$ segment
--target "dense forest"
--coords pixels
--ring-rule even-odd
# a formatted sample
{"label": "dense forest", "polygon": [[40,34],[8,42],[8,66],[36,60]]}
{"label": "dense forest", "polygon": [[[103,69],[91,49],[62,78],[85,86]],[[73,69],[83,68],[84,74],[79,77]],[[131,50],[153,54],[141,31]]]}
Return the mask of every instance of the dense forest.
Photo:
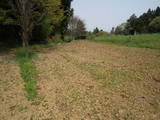
{"label": "dense forest", "polygon": [[160,7],[158,7],[154,10],[149,9],[146,13],[143,14],[138,17],[134,14],[126,21],[128,22],[123,23],[115,28],[116,29],[112,28],[111,33],[128,35],[147,33],[159,33],[160,31]]}
{"label": "dense forest", "polygon": [[10,46],[14,46],[18,44],[22,44],[22,40],[20,39],[26,39],[30,44],[37,43],[45,43],[47,39],[47,38],[57,35],[55,34],[60,34],[62,39],[64,38],[64,34],[66,33],[68,25],[69,17],[73,15],[73,9],[71,9],[71,4],[72,0],[1,0],[0,3],[0,44],[5,44]]}

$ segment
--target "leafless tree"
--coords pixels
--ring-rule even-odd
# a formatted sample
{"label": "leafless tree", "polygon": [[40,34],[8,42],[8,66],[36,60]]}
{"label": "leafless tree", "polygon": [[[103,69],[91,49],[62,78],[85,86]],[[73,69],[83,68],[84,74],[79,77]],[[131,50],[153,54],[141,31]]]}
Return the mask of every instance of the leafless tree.
{"label": "leafless tree", "polygon": [[85,35],[86,30],[84,22],[79,18],[74,16],[75,17],[72,17],[70,18],[68,28],[72,37],[72,39],[76,39],[77,38]]}

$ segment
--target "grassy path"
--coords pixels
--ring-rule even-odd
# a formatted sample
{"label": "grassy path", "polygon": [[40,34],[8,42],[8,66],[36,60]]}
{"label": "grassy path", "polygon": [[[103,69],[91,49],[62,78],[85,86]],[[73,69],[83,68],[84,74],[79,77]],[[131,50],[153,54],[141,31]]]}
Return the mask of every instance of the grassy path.
{"label": "grassy path", "polygon": [[23,113],[19,112],[29,104],[25,96],[24,85],[23,81],[20,75],[20,70],[16,63],[15,62],[12,57],[4,56],[0,56],[1,63],[0,64],[0,119],[3,120],[20,120],[21,118],[23,119],[26,115],[28,113],[23,112]]}
{"label": "grassy path", "polygon": [[25,85],[24,84],[25,88],[26,92],[27,92],[26,96],[28,99],[33,101],[33,99],[34,101],[37,95],[37,84],[36,86],[37,80],[37,74],[38,74],[36,70],[36,68],[34,64],[33,59],[36,55],[35,54],[31,52],[30,54],[30,58],[27,58],[23,55],[25,55],[23,49],[20,49],[18,52],[17,57],[16,55],[16,60],[19,65],[20,69],[21,73],[20,71],[21,76],[24,81]]}

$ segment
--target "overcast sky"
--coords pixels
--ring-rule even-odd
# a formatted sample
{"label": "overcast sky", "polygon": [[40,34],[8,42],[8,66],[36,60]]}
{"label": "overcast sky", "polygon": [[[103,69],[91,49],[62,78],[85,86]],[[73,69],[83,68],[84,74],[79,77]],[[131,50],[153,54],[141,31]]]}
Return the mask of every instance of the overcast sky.
{"label": "overcast sky", "polygon": [[107,31],[110,31],[112,27],[116,26],[121,23],[124,22],[134,13],[138,16],[142,14],[148,10],[149,8],[154,9],[158,6],[160,6],[160,0],[74,0],[72,3],[72,7],[73,7],[75,11],[74,10],[75,15],[80,17],[81,19],[85,21],[88,30],[92,30],[96,27],[103,29]]}

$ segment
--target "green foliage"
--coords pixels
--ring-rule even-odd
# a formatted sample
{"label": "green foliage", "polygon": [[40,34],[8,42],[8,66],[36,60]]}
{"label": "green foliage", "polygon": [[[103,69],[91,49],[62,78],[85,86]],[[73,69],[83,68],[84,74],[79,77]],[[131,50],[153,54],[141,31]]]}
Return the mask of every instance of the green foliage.
{"label": "green foliage", "polygon": [[35,66],[33,62],[32,63],[32,58],[35,58],[35,53],[34,53],[30,51],[30,58],[26,58],[25,55],[25,53],[23,49],[21,47],[18,51],[16,58],[16,60],[18,63],[20,67],[21,71],[21,76],[23,79],[25,83],[25,89],[27,93],[27,95],[26,95],[29,100],[34,100],[36,98],[37,94],[37,88],[36,84],[37,80],[37,74]]}
{"label": "green foliage", "polygon": [[[103,31],[102,28],[100,31],[97,27],[93,30],[94,31],[88,34],[87,33],[87,37],[89,37],[93,38],[95,36],[101,36],[108,35],[108,32]],[[114,30],[113,29],[114,29],[113,27],[111,33],[113,34]]]}
{"label": "green foliage", "polygon": [[16,12],[13,8],[12,10],[12,0],[0,0],[0,44],[2,44],[2,46],[12,47],[17,45],[18,43],[19,45],[19,40],[18,36],[19,38],[18,34],[19,30],[18,26],[13,25],[16,23]]}
{"label": "green foliage", "polygon": [[93,31],[93,34],[97,34],[100,30],[96,27]]}
{"label": "green foliage", "polygon": [[97,36],[94,34],[88,34],[87,37],[88,40],[94,40]]}
{"label": "green foliage", "polygon": [[13,4],[11,0],[1,0],[0,5],[0,24],[4,24],[2,25],[8,24],[12,24],[16,23],[16,12],[13,8],[12,10],[12,4]]}
{"label": "green foliage", "polygon": [[53,37],[52,38],[50,41],[50,42],[57,43],[61,43],[62,42],[61,35],[59,34],[57,34]]}
{"label": "green foliage", "polygon": [[53,25],[60,24],[61,22],[64,18],[64,12],[66,12],[62,9],[61,9],[60,5],[61,7],[61,0],[45,0],[47,1],[42,0],[44,4],[45,10],[47,11],[46,20],[47,22]]}
{"label": "green foliage", "polygon": [[[25,59],[25,52],[23,48],[19,48],[16,56],[16,60],[20,62],[22,62],[20,61],[24,59],[25,61],[24,57]],[[37,55],[31,50],[29,50],[29,59],[33,59],[37,57]],[[26,60],[28,60],[27,58]]]}
{"label": "green foliage", "polygon": [[[63,28],[61,25],[64,21],[67,24],[63,25],[67,28],[68,22],[68,17],[72,15],[71,14],[72,10],[70,9],[71,1],[73,0],[33,0],[34,8],[32,11],[30,18],[31,18],[30,22],[34,24],[33,30],[34,31],[30,33],[32,34],[29,43],[45,43],[50,36],[55,34],[60,33],[60,29]],[[17,23],[17,19],[19,14],[17,13],[15,5],[15,2],[11,0],[1,0],[0,3],[0,26],[3,25],[8,25],[15,26],[15,32],[18,26],[19,27]],[[10,32],[8,36],[12,36],[13,41],[9,38],[5,37],[3,37],[5,32],[6,34],[8,30],[8,27],[5,28],[7,29],[0,30],[0,35],[2,35],[0,39],[1,40],[3,39],[7,44],[14,44],[15,39],[16,40],[20,40],[20,34],[18,34],[15,38],[14,34],[16,34],[13,32]],[[5,40],[8,39],[13,42],[14,43],[8,43],[6,42],[9,42]],[[19,29],[17,32],[18,33],[20,33]]]}
{"label": "green foliage", "polygon": [[71,42],[72,41],[72,37],[68,35],[65,35],[64,37],[64,41],[67,42]]}
{"label": "green foliage", "polygon": [[158,17],[157,17],[154,19],[153,19],[149,25],[150,31],[153,32],[159,32],[160,34],[160,16]]}
{"label": "green foliage", "polygon": [[64,36],[67,31],[68,27],[69,19],[72,15],[73,17],[73,9],[71,9],[71,2],[74,0],[61,0],[61,8],[65,11],[63,15],[64,15],[64,18],[61,22],[60,27],[61,39],[65,40],[64,39]]}
{"label": "green foliage", "polygon": [[32,40],[30,42],[31,44],[46,43],[47,43],[47,39],[51,36],[52,30],[52,26],[49,24],[45,22],[40,25],[36,26],[35,27],[33,30]]}
{"label": "green foliage", "polygon": [[[160,7],[157,7],[157,9],[153,10],[150,9],[145,13],[138,17],[134,14],[127,20],[127,24],[125,25],[125,29],[123,28],[122,30],[122,25],[124,24],[122,24],[118,26],[117,27],[115,32],[117,33],[115,34],[128,34],[132,35],[135,34],[139,33],[137,34],[148,33],[159,33],[159,27],[154,25],[159,23],[155,22],[151,22],[157,17],[160,16]],[[156,21],[158,21],[157,19]]]}
{"label": "green foliage", "polygon": [[131,34],[134,35],[132,34],[136,34],[135,33],[137,29],[138,28],[136,28],[138,23],[137,22],[137,17],[134,13],[127,22],[128,22],[126,26],[127,31]]}
{"label": "green foliage", "polygon": [[101,36],[105,36],[109,35],[109,33],[101,30],[102,31],[97,32],[99,33],[91,32],[87,32],[87,34],[86,38],[90,40],[94,40],[96,38]]}
{"label": "green foliage", "polygon": [[19,108],[19,112],[26,110],[28,107],[26,106],[22,106]]}
{"label": "green foliage", "polygon": [[114,35],[100,36],[93,38],[95,39],[91,39],[89,40],[102,43],[113,44],[128,46],[138,47],[147,48],[156,49],[160,49],[160,34],[142,34],[140,35],[133,35],[135,36],[129,35],[128,36],[122,35]]}
{"label": "green foliage", "polygon": [[122,23],[121,25],[117,26],[114,33],[117,34],[123,34],[127,35],[128,34],[128,30],[127,32],[126,28],[128,24],[129,23]]}

